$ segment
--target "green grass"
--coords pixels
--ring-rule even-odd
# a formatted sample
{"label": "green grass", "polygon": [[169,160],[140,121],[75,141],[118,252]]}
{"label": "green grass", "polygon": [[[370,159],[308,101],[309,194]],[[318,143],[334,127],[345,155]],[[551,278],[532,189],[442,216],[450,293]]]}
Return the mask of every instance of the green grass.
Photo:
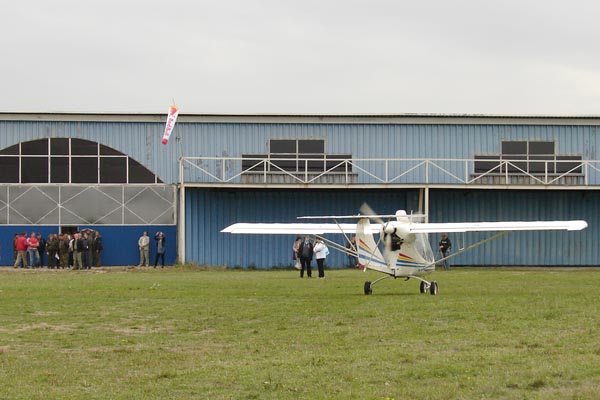
{"label": "green grass", "polygon": [[418,294],[418,281],[388,280],[375,285],[372,297],[362,294],[363,281],[380,275],[352,270],[328,271],[326,280],[300,280],[296,271],[125,270],[115,269],[99,272],[0,271],[0,399],[190,399],[464,399],[487,398],[514,399],[600,399],[600,295],[600,270],[545,270],[459,269],[430,276],[439,282],[440,295]]}

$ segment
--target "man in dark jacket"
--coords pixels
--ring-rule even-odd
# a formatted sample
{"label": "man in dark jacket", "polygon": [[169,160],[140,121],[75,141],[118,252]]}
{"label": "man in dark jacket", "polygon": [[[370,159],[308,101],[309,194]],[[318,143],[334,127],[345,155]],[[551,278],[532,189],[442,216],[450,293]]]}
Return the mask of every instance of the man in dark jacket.
{"label": "man in dark jacket", "polygon": [[103,241],[100,232],[96,231],[93,243],[94,244],[93,249],[94,247],[94,265],[97,267],[101,267],[101,253],[103,250]]}
{"label": "man in dark jacket", "polygon": [[306,269],[308,278],[311,278],[312,274],[311,266],[311,262],[313,257],[313,244],[310,240],[310,237],[307,235],[304,240],[300,244],[298,252],[298,256],[300,257],[301,266],[300,277],[303,278],[305,269]]}
{"label": "man in dark jacket", "polygon": [[82,247],[81,253],[82,255],[82,268],[85,269],[90,269],[91,267],[90,252],[90,242],[89,235],[87,231],[84,231],[81,237]]}
{"label": "man in dark jacket", "polygon": [[[439,250],[441,254],[442,258],[443,258],[447,257],[450,253],[451,247],[452,246],[451,242],[447,236],[446,234],[442,234],[441,239],[439,243]],[[443,267],[445,271],[449,270],[449,267],[446,259],[443,262]]]}
{"label": "man in dark jacket", "polygon": [[59,242],[57,234],[50,234],[46,249],[48,256],[48,268],[51,269],[58,268],[58,260]]}
{"label": "man in dark jacket", "polygon": [[37,234],[38,243],[39,263],[39,268],[43,268],[45,263],[44,259],[46,252],[46,248],[47,242],[44,238],[41,233]]}
{"label": "man in dark jacket", "polygon": [[70,236],[67,234],[59,234],[59,250],[60,264],[60,268],[65,269],[69,268],[69,248]]}

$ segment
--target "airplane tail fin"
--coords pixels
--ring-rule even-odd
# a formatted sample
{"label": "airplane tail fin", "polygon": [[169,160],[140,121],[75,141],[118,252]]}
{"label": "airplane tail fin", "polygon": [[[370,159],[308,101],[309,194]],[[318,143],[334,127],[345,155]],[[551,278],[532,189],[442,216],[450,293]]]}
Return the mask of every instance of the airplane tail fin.
{"label": "airplane tail fin", "polygon": [[370,223],[368,218],[362,218],[357,222],[356,232],[358,257],[359,263],[363,265],[365,269],[371,269],[384,272],[388,272],[388,267],[374,239],[371,229],[366,229],[370,227]]}

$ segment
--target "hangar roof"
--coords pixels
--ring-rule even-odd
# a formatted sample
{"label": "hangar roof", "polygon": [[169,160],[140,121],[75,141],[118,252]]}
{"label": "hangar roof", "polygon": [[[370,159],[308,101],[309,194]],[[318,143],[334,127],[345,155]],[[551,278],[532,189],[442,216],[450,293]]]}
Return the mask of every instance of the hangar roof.
{"label": "hangar roof", "polygon": [[[178,116],[178,122],[197,123],[302,123],[329,124],[423,124],[502,125],[600,125],[600,115],[502,115],[480,114],[330,114],[217,114],[212,113],[202,114],[187,114],[183,113]],[[0,112],[0,120],[9,121],[36,121],[121,122],[164,122],[167,114],[143,113],[82,113],[60,112]]]}

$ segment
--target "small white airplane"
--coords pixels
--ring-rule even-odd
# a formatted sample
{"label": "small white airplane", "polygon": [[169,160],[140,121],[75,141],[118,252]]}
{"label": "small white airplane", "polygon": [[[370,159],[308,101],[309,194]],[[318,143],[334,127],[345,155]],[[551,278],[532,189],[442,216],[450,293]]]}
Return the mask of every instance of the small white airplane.
{"label": "small white airplane", "polygon": [[[424,219],[425,215],[409,215],[403,210],[399,210],[393,215],[377,215],[365,203],[361,208],[362,215],[332,216],[304,216],[297,219],[331,219],[335,223],[236,223],[225,228],[221,232],[236,234],[276,234],[317,236],[332,233],[342,234],[349,243],[348,234],[356,234],[356,250],[355,255],[366,271],[370,269],[386,275],[374,281],[365,281],[364,290],[365,295],[372,294],[372,286],[383,279],[394,278],[416,279],[420,281],[420,293],[438,294],[438,285],[436,281],[428,281],[422,277],[435,270],[435,265],[502,236],[511,231],[538,230],[581,230],[587,228],[587,222],[582,220],[552,221],[527,221],[444,223],[425,223],[417,222]],[[462,249],[446,257],[436,260],[427,236],[431,233],[448,233],[451,232],[497,232],[492,236]],[[332,248],[348,254],[346,247],[325,238],[321,237]],[[337,223],[341,219],[357,219],[358,223]],[[375,241],[375,235],[379,235],[379,239]],[[382,243],[383,253],[379,250]],[[386,223],[383,218],[389,218]],[[371,219],[376,223],[372,224]]]}

